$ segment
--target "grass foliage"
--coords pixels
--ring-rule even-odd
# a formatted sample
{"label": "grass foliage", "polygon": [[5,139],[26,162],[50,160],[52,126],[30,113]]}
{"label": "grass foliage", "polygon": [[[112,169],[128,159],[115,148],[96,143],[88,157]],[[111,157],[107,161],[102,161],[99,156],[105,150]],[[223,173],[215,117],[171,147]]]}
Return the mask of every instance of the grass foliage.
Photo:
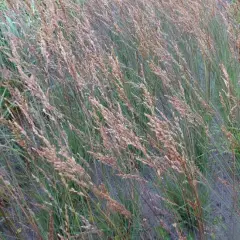
{"label": "grass foliage", "polygon": [[[231,234],[234,239],[239,221],[240,139],[239,35],[238,24],[239,19],[238,2],[230,5],[209,0],[162,1],[158,0],[109,1],[101,0],[52,0],[8,0],[0,2],[0,152],[0,238],[5,239],[88,239],[210,239]],[[222,225],[213,220],[219,215],[215,205],[223,204],[232,215],[231,222],[227,221]],[[229,193],[228,199],[220,194],[219,186]],[[227,213],[221,212],[223,219]]]}

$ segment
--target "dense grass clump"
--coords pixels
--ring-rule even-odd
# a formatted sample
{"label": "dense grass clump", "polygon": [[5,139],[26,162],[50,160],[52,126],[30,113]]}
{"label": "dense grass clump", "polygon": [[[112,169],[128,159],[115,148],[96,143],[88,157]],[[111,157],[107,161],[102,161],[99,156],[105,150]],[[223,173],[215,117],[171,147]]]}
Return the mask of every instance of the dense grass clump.
{"label": "dense grass clump", "polygon": [[12,1],[0,1],[0,152],[0,238],[9,239],[169,239],[238,239],[240,229],[239,216],[240,144],[240,90],[239,81],[240,71],[239,56],[238,3],[228,4],[211,0],[160,1],[156,0],[111,0],[53,0],[38,0]]}

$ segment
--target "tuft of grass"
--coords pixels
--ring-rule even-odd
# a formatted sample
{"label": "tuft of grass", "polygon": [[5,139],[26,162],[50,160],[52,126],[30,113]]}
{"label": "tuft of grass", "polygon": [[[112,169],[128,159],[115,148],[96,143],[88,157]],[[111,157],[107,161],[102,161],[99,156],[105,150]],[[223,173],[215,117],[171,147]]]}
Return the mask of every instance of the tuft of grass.
{"label": "tuft of grass", "polygon": [[[231,193],[225,201],[226,208],[238,211],[239,119],[239,76],[238,29],[230,11],[222,9],[214,0],[158,1],[121,1],[89,0],[27,1],[0,1],[1,12],[0,39],[0,149],[3,153],[0,157],[0,168],[7,173],[1,178],[10,198],[9,204],[0,208],[6,214],[4,226],[0,225],[3,238],[9,234],[20,239],[134,239],[153,238],[205,239],[214,234],[211,216],[214,212],[214,204],[221,199],[220,192],[216,190],[222,176],[226,179],[223,188]],[[230,157],[225,163],[218,152],[228,153]],[[148,192],[150,197],[144,205],[145,198]],[[145,210],[151,207],[150,217]],[[159,207],[163,214],[156,214]],[[225,229],[227,237],[231,231]],[[157,195],[161,201],[154,201]]]}

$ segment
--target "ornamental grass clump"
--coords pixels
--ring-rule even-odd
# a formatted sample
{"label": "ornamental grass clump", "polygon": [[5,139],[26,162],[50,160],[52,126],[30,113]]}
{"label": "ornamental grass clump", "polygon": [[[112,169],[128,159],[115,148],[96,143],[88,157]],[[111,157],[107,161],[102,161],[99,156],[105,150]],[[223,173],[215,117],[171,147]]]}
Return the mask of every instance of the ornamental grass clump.
{"label": "ornamental grass clump", "polygon": [[[0,159],[0,167],[7,175],[0,174],[6,194],[0,194],[0,220],[1,237],[7,239],[9,235],[22,239],[201,239],[238,236],[239,210],[238,197],[239,165],[239,78],[240,70],[238,48],[239,31],[230,10],[213,0],[158,1],[154,0],[112,1],[101,0],[13,1],[5,0],[2,9],[0,31],[0,123],[0,147],[4,152]],[[222,225],[214,225],[219,214],[225,219]],[[229,193],[223,197],[222,190]]]}

